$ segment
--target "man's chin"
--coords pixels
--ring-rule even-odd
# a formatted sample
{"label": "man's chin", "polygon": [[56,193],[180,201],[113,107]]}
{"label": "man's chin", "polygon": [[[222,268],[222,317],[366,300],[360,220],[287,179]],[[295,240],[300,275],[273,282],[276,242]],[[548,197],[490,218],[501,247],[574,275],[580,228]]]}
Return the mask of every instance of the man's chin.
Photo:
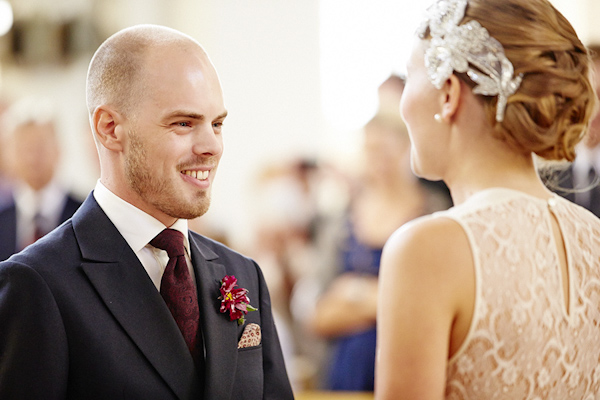
{"label": "man's chin", "polygon": [[205,204],[193,204],[186,207],[182,207],[178,209],[172,209],[165,212],[172,217],[180,219],[186,219],[188,220],[197,218],[202,216],[209,210],[210,202],[205,199],[203,202]]}

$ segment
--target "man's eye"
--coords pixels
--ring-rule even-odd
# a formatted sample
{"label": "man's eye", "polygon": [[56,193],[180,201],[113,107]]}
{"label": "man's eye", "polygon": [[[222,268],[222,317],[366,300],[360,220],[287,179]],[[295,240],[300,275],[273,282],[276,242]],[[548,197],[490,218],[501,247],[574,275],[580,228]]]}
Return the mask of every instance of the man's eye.
{"label": "man's eye", "polygon": [[191,125],[189,122],[181,121],[183,122],[176,122],[175,125],[182,127],[187,127]]}

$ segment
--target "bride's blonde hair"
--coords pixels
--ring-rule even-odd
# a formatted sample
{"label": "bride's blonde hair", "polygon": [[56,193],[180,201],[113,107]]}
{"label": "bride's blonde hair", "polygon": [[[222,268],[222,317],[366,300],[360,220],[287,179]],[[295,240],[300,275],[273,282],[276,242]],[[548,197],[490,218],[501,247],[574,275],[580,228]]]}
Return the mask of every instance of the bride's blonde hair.
{"label": "bride's blonde hair", "polygon": [[[590,80],[591,60],[587,50],[566,18],[546,0],[469,0],[462,24],[474,19],[487,29],[491,35],[503,45],[506,56],[514,64],[515,76],[523,73],[523,80],[517,92],[509,97],[503,122],[495,121],[497,97],[483,97],[487,117],[499,138],[524,153],[534,153],[547,160],[564,160],[573,161],[575,157],[575,145],[583,138],[596,106],[596,96]],[[463,75],[465,81],[472,84],[469,78]]]}

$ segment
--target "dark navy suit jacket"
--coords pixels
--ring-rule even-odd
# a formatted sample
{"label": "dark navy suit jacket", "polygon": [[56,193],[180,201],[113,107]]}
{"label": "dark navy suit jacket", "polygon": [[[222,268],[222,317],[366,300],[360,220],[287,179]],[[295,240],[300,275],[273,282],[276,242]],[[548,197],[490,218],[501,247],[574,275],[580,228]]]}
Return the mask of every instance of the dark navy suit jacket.
{"label": "dark navy suit jacket", "polygon": [[[16,234],[17,228],[17,211],[14,199],[8,202],[4,206],[0,207],[0,261],[6,259],[18,251]],[[71,217],[80,206],[82,202],[69,195],[68,195],[59,219],[59,225],[61,224]]]}
{"label": "dark navy suit jacket", "polygon": [[[191,259],[195,270],[207,365],[201,378],[179,330],[162,298],[135,254],[96,202],[91,194],[71,219],[23,251],[0,263],[0,398],[5,399],[208,399],[270,399],[285,400],[293,397],[272,315],[269,295],[262,273],[255,262],[203,236],[190,232]],[[237,346],[244,327],[218,311],[220,280],[226,275],[235,275],[240,286],[249,290],[250,303],[259,310],[247,314],[246,323],[259,323],[262,331],[262,344],[238,350]]]}

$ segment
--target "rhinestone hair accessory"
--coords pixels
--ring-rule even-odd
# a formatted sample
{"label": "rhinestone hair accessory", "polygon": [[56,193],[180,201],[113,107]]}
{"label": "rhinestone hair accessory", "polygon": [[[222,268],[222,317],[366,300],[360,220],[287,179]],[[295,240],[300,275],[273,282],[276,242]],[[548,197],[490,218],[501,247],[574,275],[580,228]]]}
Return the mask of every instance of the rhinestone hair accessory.
{"label": "rhinestone hair accessory", "polygon": [[488,34],[490,33],[475,20],[462,25],[458,25],[464,17],[468,0],[439,0],[428,8],[426,18],[417,32],[419,38],[424,39],[428,27],[431,35],[430,44],[425,54],[425,64],[429,79],[437,89],[441,89],[445,81],[451,76],[453,72],[466,73],[476,85],[473,89],[473,93],[487,96],[498,96],[496,112],[496,121],[502,122],[508,97],[515,93],[521,84],[523,74],[514,77],[514,68],[511,62],[506,58],[502,44]]}

